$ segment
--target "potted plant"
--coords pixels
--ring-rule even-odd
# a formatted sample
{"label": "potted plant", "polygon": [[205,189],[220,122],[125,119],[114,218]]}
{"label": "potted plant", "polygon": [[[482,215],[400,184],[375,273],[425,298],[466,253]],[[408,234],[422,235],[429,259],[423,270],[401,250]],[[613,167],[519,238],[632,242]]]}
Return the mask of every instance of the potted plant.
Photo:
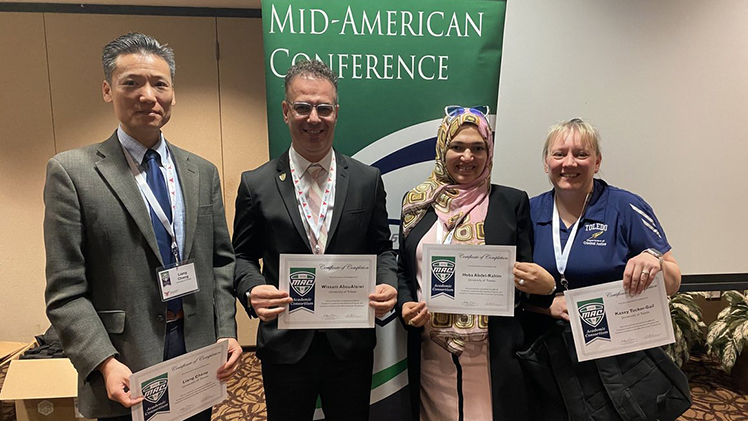
{"label": "potted plant", "polygon": [[704,293],[694,292],[692,293],[678,293],[669,298],[669,307],[674,329],[675,342],[664,347],[665,351],[670,357],[679,367],[689,360],[690,356],[690,352],[694,345],[704,343],[704,331],[706,325],[703,321],[702,313],[701,309],[694,299],[697,296],[701,296],[705,295]]}
{"label": "potted plant", "polygon": [[[748,339],[748,290],[741,294],[737,291],[729,291],[722,293],[729,305],[719,313],[716,320],[710,325],[707,337],[707,348],[708,354],[714,356],[719,360],[721,367],[725,372],[730,373],[737,364],[746,368],[747,363],[738,362],[738,357],[741,353],[745,343]],[[743,383],[748,383],[746,376],[739,373],[733,373],[733,379],[740,382],[742,377]],[[746,384],[738,385],[743,390],[748,389]],[[747,352],[741,360],[745,359]]]}

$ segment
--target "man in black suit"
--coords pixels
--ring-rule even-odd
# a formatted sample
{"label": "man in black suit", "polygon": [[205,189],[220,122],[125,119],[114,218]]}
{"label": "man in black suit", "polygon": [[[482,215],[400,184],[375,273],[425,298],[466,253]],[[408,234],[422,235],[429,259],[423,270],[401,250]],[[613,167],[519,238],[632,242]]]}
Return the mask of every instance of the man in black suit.
{"label": "man in black suit", "polygon": [[[385,202],[385,194],[379,170],[334,151],[332,145],[339,107],[337,99],[337,76],[320,61],[305,61],[292,66],[285,77],[285,99],[282,103],[284,119],[290,130],[292,144],[288,151],[257,169],[243,173],[237,199],[233,241],[237,259],[235,288],[248,313],[261,319],[258,333],[257,356],[261,359],[269,420],[312,420],[317,396],[321,398],[323,410],[327,420],[367,420],[374,349],[376,342],[375,329],[281,330],[277,329],[277,317],[291,301],[287,292],[278,291],[279,254],[377,254],[377,287],[368,299],[377,316],[382,316],[392,309],[396,301],[396,261],[391,245]],[[258,260],[263,259],[262,272]]]}

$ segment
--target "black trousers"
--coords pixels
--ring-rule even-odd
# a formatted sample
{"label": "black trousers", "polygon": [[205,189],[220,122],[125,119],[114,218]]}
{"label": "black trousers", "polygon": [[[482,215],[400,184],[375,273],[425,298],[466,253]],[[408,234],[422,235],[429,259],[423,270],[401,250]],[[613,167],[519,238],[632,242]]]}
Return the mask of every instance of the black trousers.
{"label": "black trousers", "polygon": [[262,362],[262,370],[268,416],[268,421],[299,421],[312,420],[318,396],[320,397],[326,421],[367,421],[369,417],[369,407],[373,362],[373,352],[369,351],[351,361],[338,359],[332,350],[325,334],[318,331],[306,355],[296,364],[271,364]]}
{"label": "black trousers", "polygon": [[[186,349],[184,337],[184,331],[183,318],[176,321],[168,323],[166,331],[164,351],[164,361],[182,355],[186,353]],[[187,419],[187,421],[210,421],[212,414],[212,407]],[[99,418],[99,420],[106,421],[132,421],[132,415],[128,414],[123,416],[107,418]]]}

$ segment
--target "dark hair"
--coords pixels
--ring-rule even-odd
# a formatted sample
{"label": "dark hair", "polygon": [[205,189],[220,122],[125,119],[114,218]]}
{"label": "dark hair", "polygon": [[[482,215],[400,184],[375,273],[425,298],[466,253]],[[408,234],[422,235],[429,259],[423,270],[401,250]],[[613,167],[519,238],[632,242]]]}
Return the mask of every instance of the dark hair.
{"label": "dark hair", "polygon": [[300,60],[290,67],[287,72],[285,78],[285,94],[287,99],[289,86],[294,78],[299,77],[304,77],[319,78],[327,80],[333,85],[335,92],[335,102],[337,105],[338,99],[338,91],[337,84],[338,78],[332,70],[324,63],[318,60]]}
{"label": "dark hair", "polygon": [[130,33],[120,36],[106,45],[103,50],[102,57],[102,62],[105,78],[107,82],[111,83],[112,74],[116,66],[116,60],[118,56],[129,54],[155,55],[165,60],[169,67],[170,71],[170,75],[173,82],[175,74],[175,63],[173,50],[166,44],[161,44],[153,37],[140,33]]}

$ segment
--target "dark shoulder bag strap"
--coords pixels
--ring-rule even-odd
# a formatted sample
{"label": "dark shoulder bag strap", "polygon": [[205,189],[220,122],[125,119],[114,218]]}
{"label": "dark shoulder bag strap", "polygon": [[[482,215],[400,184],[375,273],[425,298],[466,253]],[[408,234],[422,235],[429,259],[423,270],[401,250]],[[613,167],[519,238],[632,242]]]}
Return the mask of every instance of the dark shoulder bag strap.
{"label": "dark shoulder bag strap", "polygon": [[615,358],[602,358],[595,360],[601,380],[611,402],[622,419],[626,421],[647,421],[646,415],[637,402],[625,381],[619,365]]}
{"label": "dark shoulder bag strap", "polygon": [[[568,414],[570,420],[579,421],[593,421],[585,407],[585,398],[578,378],[573,369],[573,362],[566,344],[563,337],[563,332],[558,332],[560,333],[548,336],[546,344],[553,371],[564,401]],[[553,327],[559,329],[558,325]]]}

